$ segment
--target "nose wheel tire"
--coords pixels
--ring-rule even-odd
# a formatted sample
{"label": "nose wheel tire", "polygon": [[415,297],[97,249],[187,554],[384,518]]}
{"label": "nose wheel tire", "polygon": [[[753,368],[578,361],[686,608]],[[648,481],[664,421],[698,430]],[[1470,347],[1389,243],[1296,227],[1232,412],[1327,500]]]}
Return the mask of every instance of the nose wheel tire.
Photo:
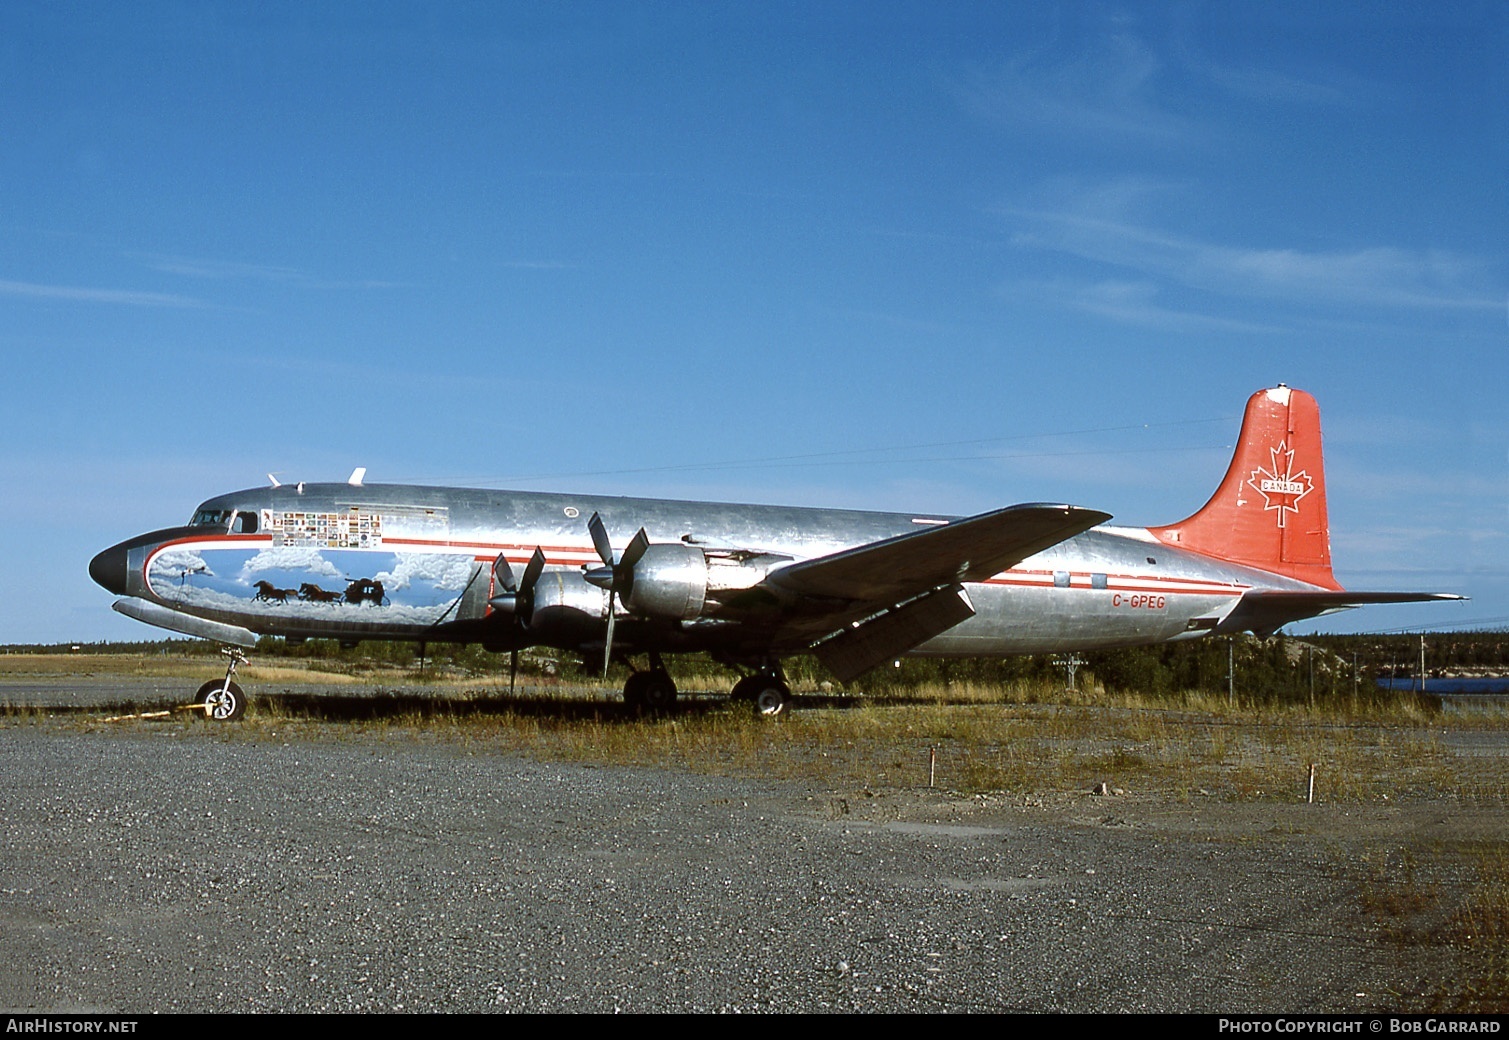
{"label": "nose wheel tire", "polygon": [[207,682],[196,692],[195,703],[203,705],[206,718],[218,722],[236,721],[242,718],[247,706],[247,699],[241,688],[234,682],[227,682],[224,678]]}

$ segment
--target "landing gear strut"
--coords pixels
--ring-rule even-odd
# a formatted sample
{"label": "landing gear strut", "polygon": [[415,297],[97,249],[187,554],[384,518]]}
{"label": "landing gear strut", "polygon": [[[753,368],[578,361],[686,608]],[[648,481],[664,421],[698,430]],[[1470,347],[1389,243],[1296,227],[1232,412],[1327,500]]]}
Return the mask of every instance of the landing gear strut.
{"label": "landing gear strut", "polygon": [[241,688],[232,679],[238,664],[245,664],[248,659],[238,647],[222,647],[221,652],[228,660],[226,674],[223,680],[211,680],[200,687],[196,694],[195,703],[203,706],[206,719],[221,722],[237,721],[244,715],[247,705],[247,699]]}
{"label": "landing gear strut", "polygon": [[657,713],[669,710],[675,706],[678,693],[676,685],[656,653],[650,655],[650,670],[632,672],[624,685],[624,697],[626,705],[635,710]]}

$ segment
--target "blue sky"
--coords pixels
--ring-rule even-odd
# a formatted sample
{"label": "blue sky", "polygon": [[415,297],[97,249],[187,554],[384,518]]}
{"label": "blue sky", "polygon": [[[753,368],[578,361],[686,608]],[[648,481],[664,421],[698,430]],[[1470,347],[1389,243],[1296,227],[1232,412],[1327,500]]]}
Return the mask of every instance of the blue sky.
{"label": "blue sky", "polygon": [[11,391],[0,414],[1,642],[150,637],[153,630],[115,615],[84,569],[92,553],[131,534],[184,521],[202,498],[265,481],[343,479],[360,464],[370,479],[970,513],[1017,501],[1063,500],[1105,509],[1127,524],[1171,523],[1200,506],[1223,474],[1246,395],[1280,381],[1312,391],[1323,406],[1335,569],[1348,587],[1459,591],[1473,604],[1354,612],[1328,626],[1339,631],[1509,618],[1509,133],[1509,9],[1500,4],[730,4],[15,4],[0,4],[0,341]]}

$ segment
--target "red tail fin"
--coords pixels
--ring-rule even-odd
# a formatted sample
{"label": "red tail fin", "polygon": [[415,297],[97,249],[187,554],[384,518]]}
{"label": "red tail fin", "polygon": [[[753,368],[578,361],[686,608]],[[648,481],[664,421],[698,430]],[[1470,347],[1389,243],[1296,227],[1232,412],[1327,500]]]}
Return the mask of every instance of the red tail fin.
{"label": "red tail fin", "polygon": [[1277,573],[1332,590],[1342,589],[1332,574],[1319,413],[1315,399],[1307,393],[1282,386],[1257,392],[1249,399],[1234,457],[1218,490],[1202,509],[1179,523],[1149,530],[1163,542],[1213,557]]}

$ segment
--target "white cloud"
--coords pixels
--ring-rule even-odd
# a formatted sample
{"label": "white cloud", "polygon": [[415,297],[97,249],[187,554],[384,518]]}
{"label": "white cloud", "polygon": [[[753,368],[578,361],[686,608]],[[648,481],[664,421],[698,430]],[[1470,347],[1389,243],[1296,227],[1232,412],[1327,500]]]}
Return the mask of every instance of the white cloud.
{"label": "white cloud", "polygon": [[189,575],[197,574],[211,576],[215,574],[198,553],[187,550],[168,550],[154,556],[151,567],[151,577],[156,578],[167,578],[171,580],[180,580]]}
{"label": "white cloud", "polygon": [[374,577],[390,590],[399,590],[407,588],[415,581],[430,581],[438,589],[458,592],[465,588],[472,575],[473,560],[470,556],[447,554],[413,554],[406,553],[397,555],[395,567],[391,572],[380,572]]}
{"label": "white cloud", "polygon": [[343,577],[342,572],[332,563],[324,558],[318,549],[310,547],[277,547],[262,550],[247,560],[242,569],[244,576],[274,570],[303,570],[316,575],[337,578]]}
{"label": "white cloud", "polygon": [[50,285],[0,279],[0,295],[71,301],[76,302],[152,307],[194,308],[205,306],[201,302],[192,298],[174,294],[132,290],[122,290]]}
{"label": "white cloud", "polygon": [[1009,296],[1056,302],[1060,305],[1105,317],[1124,324],[1171,332],[1205,331],[1274,334],[1288,331],[1280,326],[1246,321],[1171,306],[1161,302],[1162,289],[1156,282],[1145,280],[1107,280],[1084,282],[1062,279],[1053,281],[1025,280],[1007,285],[1003,291]]}
{"label": "white cloud", "polygon": [[1118,29],[1096,38],[1084,52],[1068,60],[1042,60],[1031,54],[1015,57],[998,70],[974,72],[961,92],[966,103],[989,118],[1087,138],[1110,136],[1135,139],[1186,138],[1194,126],[1188,119],[1169,110],[1157,95],[1156,84],[1163,63],[1133,32]]}
{"label": "white cloud", "polygon": [[[1500,293],[1482,288],[1489,272],[1487,263],[1443,250],[1410,250],[1385,245],[1351,250],[1308,251],[1287,247],[1247,247],[1222,244],[1117,219],[1070,210],[1020,210],[1007,210],[1007,215],[1024,225],[1012,236],[1015,245],[1054,252],[1129,269],[1147,277],[1238,298],[1444,309],[1498,309],[1504,305]],[[1105,284],[1138,285],[1135,281]]]}

